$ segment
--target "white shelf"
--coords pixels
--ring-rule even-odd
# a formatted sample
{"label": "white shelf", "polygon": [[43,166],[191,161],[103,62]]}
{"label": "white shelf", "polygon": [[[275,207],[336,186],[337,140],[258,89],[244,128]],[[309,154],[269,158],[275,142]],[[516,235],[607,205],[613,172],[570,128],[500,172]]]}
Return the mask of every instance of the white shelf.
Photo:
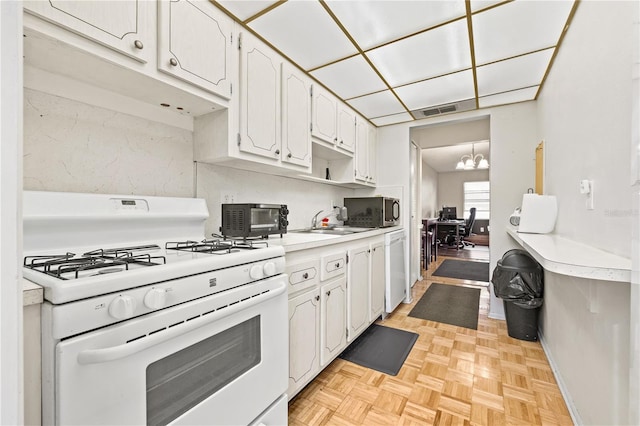
{"label": "white shelf", "polygon": [[588,245],[576,242],[567,238],[554,234],[536,234],[518,233],[514,227],[507,227],[507,233],[537,260],[545,270],[559,274],[581,278],[617,282],[624,282],[629,283],[631,279],[631,259],[616,255]]}

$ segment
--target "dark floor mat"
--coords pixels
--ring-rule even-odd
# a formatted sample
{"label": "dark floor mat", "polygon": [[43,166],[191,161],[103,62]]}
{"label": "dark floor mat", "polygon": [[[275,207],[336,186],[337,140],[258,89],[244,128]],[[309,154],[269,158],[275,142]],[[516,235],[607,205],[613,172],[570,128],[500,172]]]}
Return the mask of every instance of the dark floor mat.
{"label": "dark floor mat", "polygon": [[397,375],[404,362],[418,337],[418,334],[406,331],[375,324],[373,324],[366,330],[343,351],[338,357],[359,365],[379,371],[393,376]]}
{"label": "dark floor mat", "polygon": [[480,289],[451,285],[432,283],[427,290],[408,315],[412,317],[449,324],[472,329],[477,329],[479,308]]}
{"label": "dark floor mat", "polygon": [[487,262],[470,261],[447,259],[433,272],[432,276],[437,276],[485,282],[489,282],[489,263]]}

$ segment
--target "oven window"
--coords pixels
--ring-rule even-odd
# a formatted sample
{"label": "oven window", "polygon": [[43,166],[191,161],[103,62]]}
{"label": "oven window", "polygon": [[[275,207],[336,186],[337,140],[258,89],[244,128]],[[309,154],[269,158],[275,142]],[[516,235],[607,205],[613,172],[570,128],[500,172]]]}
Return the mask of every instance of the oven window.
{"label": "oven window", "polygon": [[260,363],[261,357],[260,334],[260,316],[248,320],[149,365],[146,371],[147,425],[165,425],[180,416],[253,367]]}
{"label": "oven window", "polygon": [[268,229],[278,229],[280,210],[273,208],[251,208],[251,225],[253,229],[267,228]]}

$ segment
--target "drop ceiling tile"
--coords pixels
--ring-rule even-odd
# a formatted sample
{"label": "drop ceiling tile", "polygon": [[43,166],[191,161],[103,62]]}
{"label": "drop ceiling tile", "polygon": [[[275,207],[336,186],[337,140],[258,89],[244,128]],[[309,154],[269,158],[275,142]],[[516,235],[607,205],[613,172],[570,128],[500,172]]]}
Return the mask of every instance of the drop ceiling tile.
{"label": "drop ceiling tile", "polygon": [[396,114],[375,118],[371,120],[374,125],[379,126],[383,126],[400,123],[405,122],[412,121],[414,120],[410,113],[404,113]]}
{"label": "drop ceiling tile", "polygon": [[435,26],[456,18],[464,17],[466,12],[464,0],[446,1],[336,1],[326,1],[329,7],[362,49],[366,50],[392,40]]}
{"label": "drop ceiling tile", "polygon": [[315,78],[322,83],[340,97],[346,99],[376,92],[386,89],[387,87],[377,74],[373,70],[361,55],[358,55],[353,57],[319,69],[310,73]]}
{"label": "drop ceiling tile", "polygon": [[405,109],[390,90],[385,91],[352,99],[346,102],[368,119],[400,113],[406,111]]}
{"label": "drop ceiling tile", "polygon": [[397,42],[370,51],[366,54],[388,83],[393,87],[444,74],[462,70],[471,66],[471,61],[466,20],[463,19]]}
{"label": "drop ceiling tile", "polygon": [[288,1],[249,23],[250,27],[267,40],[275,47],[303,68],[308,70],[357,53],[356,49],[329,15],[317,1]]}
{"label": "drop ceiling tile", "polygon": [[494,61],[554,46],[556,45],[563,30],[573,4],[572,1],[561,0],[557,1],[515,1],[472,16],[476,64],[481,65]]}
{"label": "drop ceiling tile", "polygon": [[472,98],[475,96],[473,80],[473,74],[471,70],[468,70],[400,87],[394,89],[396,93],[404,103],[410,110],[416,110],[428,107],[451,103]]}
{"label": "drop ceiling tile", "polygon": [[534,99],[538,90],[539,86],[532,87],[501,93],[479,98],[479,108],[513,103],[527,101]]}
{"label": "drop ceiling tile", "polygon": [[542,51],[495,63],[483,66],[477,68],[478,96],[484,96],[537,85],[541,84],[543,78],[553,52],[553,48]]}
{"label": "drop ceiling tile", "polygon": [[470,5],[471,3],[471,11],[474,12],[478,11],[497,4],[504,2],[506,0],[471,0]]}
{"label": "drop ceiling tile", "polygon": [[218,3],[223,7],[234,15],[240,20],[243,21],[255,15],[259,12],[269,7],[277,1],[255,0],[257,1],[246,0],[242,1],[234,0],[219,0],[215,2]]}

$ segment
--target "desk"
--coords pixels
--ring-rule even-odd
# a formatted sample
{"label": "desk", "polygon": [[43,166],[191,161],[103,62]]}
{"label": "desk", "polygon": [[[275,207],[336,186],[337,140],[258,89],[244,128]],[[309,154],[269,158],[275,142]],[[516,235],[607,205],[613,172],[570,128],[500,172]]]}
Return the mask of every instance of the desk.
{"label": "desk", "polygon": [[460,242],[460,227],[465,225],[465,220],[449,220],[447,221],[438,221],[435,223],[436,235],[436,239],[439,235],[439,229],[442,228],[448,229],[455,227],[455,232],[456,250],[460,249],[459,248]]}

